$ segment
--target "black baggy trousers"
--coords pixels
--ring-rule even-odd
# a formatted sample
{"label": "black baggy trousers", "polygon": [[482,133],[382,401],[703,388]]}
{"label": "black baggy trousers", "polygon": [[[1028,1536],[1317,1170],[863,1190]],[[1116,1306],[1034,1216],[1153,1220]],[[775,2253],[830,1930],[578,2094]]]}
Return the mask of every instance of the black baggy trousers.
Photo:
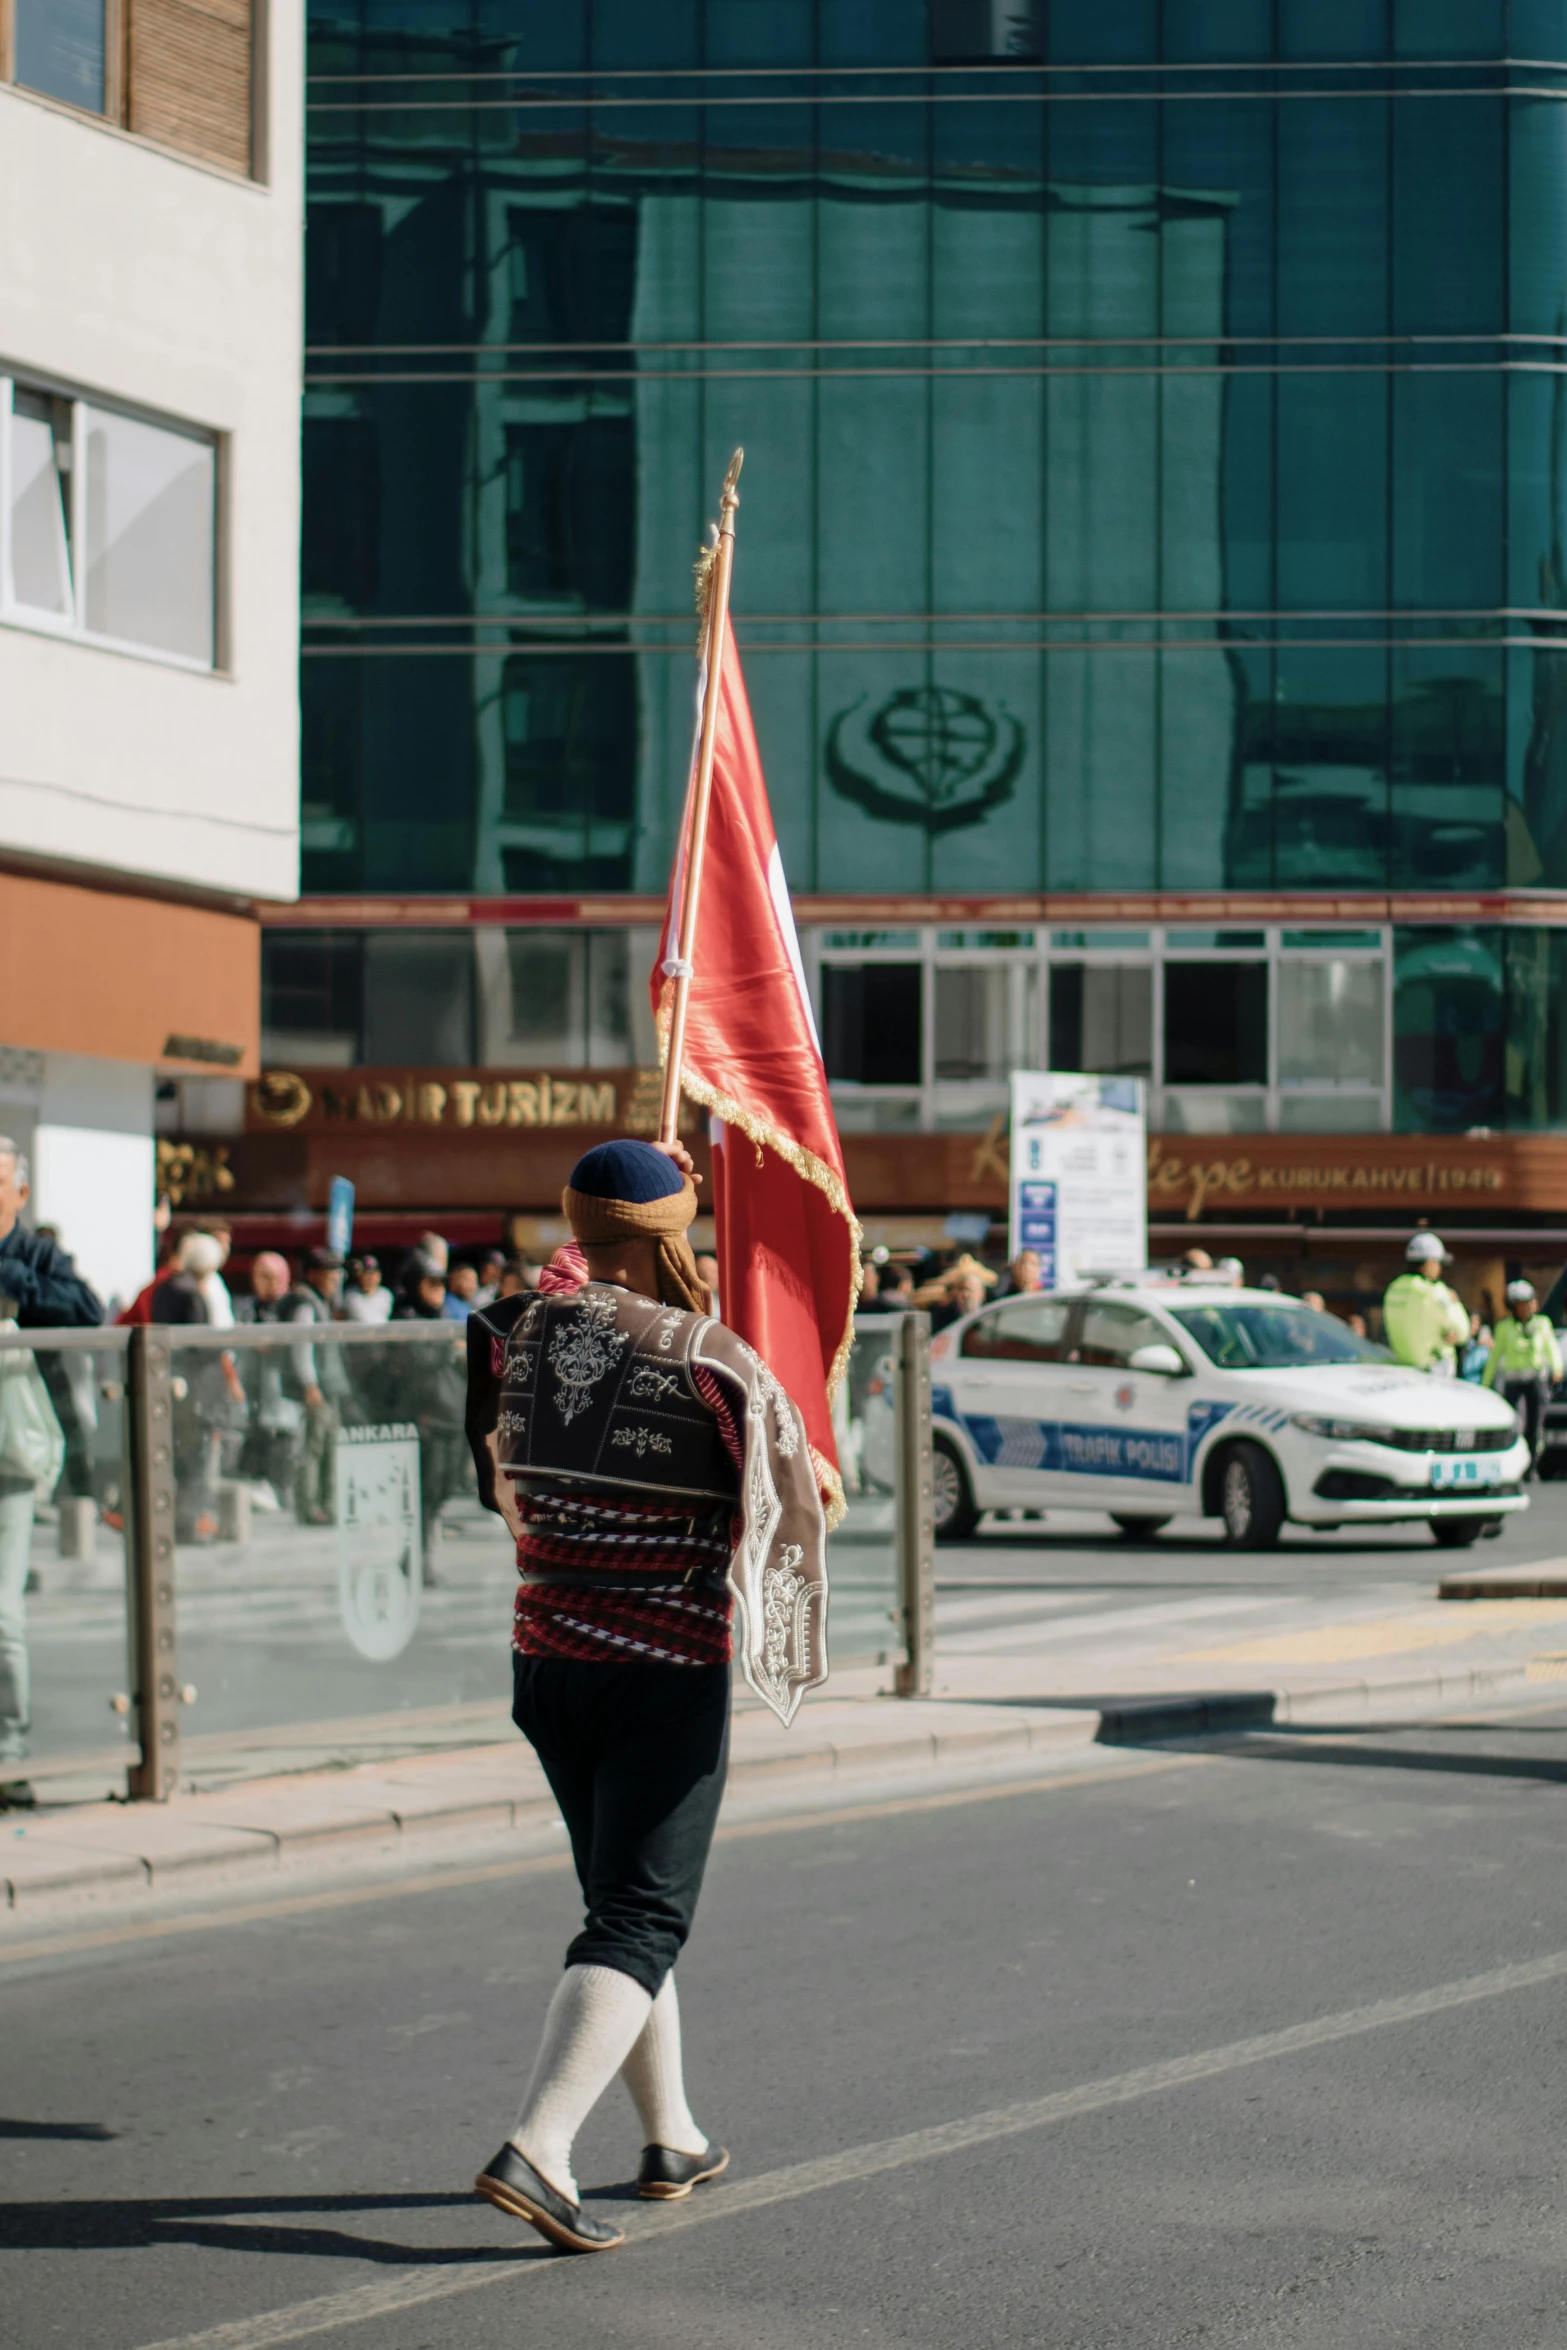
{"label": "black baggy trousers", "polygon": [[730,1672],[725,1664],[692,1665],[514,1656],[514,1721],[536,1751],[565,1821],[586,1906],[584,1927],[567,1948],[566,1965],[600,1965],[625,1973],[656,1997],[689,1934],[718,1814],[728,1760]]}

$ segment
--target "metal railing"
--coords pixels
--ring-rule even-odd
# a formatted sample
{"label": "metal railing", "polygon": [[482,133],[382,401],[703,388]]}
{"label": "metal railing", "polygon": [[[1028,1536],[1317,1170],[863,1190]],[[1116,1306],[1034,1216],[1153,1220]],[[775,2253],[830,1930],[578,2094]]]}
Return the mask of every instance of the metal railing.
{"label": "metal railing", "polygon": [[[28,1525],[23,1690],[32,1649],[35,1771],[71,1793],[100,1792],[92,1774],[123,1768],[130,1798],[163,1802],[178,1788],[346,1756],[503,1736],[509,1691],[495,1653],[505,1647],[516,1570],[504,1529],[478,1506],[462,1423],[465,1381],[463,1326],[419,1321],[378,1326],[334,1323],[0,1332],[0,1360],[30,1353],[63,1434],[65,1465]],[[929,1694],[933,1607],[928,1322],[912,1315],[860,1318],[838,1421],[849,1513],[830,1541],[832,1663],[889,1666],[898,1695]],[[0,1521],[0,1777],[6,1776],[6,1534]],[[37,1537],[52,1520],[58,1528],[58,1567]]]}

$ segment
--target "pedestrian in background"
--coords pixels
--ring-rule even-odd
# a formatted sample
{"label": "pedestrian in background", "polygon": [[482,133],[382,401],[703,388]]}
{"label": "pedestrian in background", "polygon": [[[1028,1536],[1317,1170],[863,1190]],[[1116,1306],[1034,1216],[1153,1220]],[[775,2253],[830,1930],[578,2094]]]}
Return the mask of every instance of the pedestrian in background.
{"label": "pedestrian in background", "polygon": [[1396,1359],[1412,1367],[1451,1378],[1456,1373],[1455,1349],[1469,1340],[1471,1319],[1454,1292],[1442,1279],[1442,1268],[1452,1260],[1438,1236],[1428,1231],[1415,1232],[1406,1249],[1406,1270],[1391,1283],[1384,1297],[1384,1323],[1388,1345]]}
{"label": "pedestrian in background", "polygon": [[445,1267],[422,1251],[415,1251],[405,1265],[402,1278],[402,1293],[395,1318],[399,1320],[418,1319],[437,1320],[442,1318],[446,1291]]}
{"label": "pedestrian in background", "polygon": [[916,1306],[930,1308],[932,1332],[940,1331],[984,1304],[999,1277],[966,1251],[941,1273],[915,1291],[911,1302]]}
{"label": "pedestrian in background", "polygon": [[533,1286],[529,1279],[530,1268],[522,1258],[512,1258],[505,1261],[497,1284],[496,1299],[502,1299],[522,1293]]}
{"label": "pedestrian in background", "polygon": [[478,1265],[478,1287],[474,1301],[476,1308],[493,1303],[500,1292],[500,1285],[508,1260],[500,1249],[491,1249],[484,1252]]}
{"label": "pedestrian in background", "polygon": [[[177,1359],[173,1444],[175,1475],[175,1530],[177,1541],[210,1543],[217,1536],[216,1487],[220,1439],[246,1401],[233,1355],[192,1348],[180,1352]],[[149,1322],[173,1328],[234,1327],[234,1304],[220,1271],[227,1252],[220,1234],[199,1229],[187,1231],[179,1242],[173,1271],[154,1288],[149,1307]]]}
{"label": "pedestrian in background", "polygon": [[1471,1383],[1483,1383],[1485,1371],[1493,1349],[1494,1338],[1479,1312],[1475,1310],[1470,1317],[1470,1334],[1459,1358],[1459,1377]]}
{"label": "pedestrian in background", "polygon": [[[104,1319],[101,1303],[57,1242],[28,1231],[19,1220],[30,1196],[29,1163],[17,1142],[0,1135],[0,1318],[26,1329],[99,1326]],[[30,1673],[26,1637],[25,1592],[40,1468],[34,1447],[21,1441],[18,1430],[11,1438],[11,1454],[0,1449],[0,1774],[26,1754],[30,1725]],[[63,1460],[63,1439],[41,1380],[27,1382],[40,1436],[48,1438],[51,1419],[60,1444],[60,1459],[52,1459],[54,1483]],[[22,1778],[0,1777],[0,1808],[23,1808],[35,1801],[31,1784]],[[51,1462],[42,1462],[42,1474],[48,1475]]]}
{"label": "pedestrian in background", "polygon": [[1546,1316],[1538,1311],[1536,1293],[1529,1281],[1521,1279],[1509,1283],[1504,1294],[1508,1310],[1498,1322],[1493,1345],[1482,1380],[1513,1407],[1530,1450],[1529,1476],[1536,1473],[1543,1434],[1545,1409],[1552,1385],[1563,1377],[1562,1358],[1556,1335]]}
{"label": "pedestrian in background", "polygon": [[889,1313],[898,1313],[908,1309],[912,1302],[914,1283],[912,1272],[908,1264],[889,1261],[878,1272],[878,1308]]}
{"label": "pedestrian in background", "polygon": [[[331,1524],[335,1516],[335,1442],[352,1394],[342,1347],[315,1347],[307,1341],[295,1344],[291,1368],[305,1411],[303,1438],[296,1478],[296,1510],[302,1522],[317,1525]],[[337,1250],[316,1247],[307,1254],[302,1281],[290,1291],[282,1319],[301,1326],[333,1322],[341,1292],[343,1261]]]}
{"label": "pedestrian in background", "polygon": [[[304,1414],[303,1400],[289,1391],[290,1349],[281,1345],[247,1350],[239,1357],[248,1406],[248,1415],[238,1474],[270,1488],[281,1508],[289,1501],[294,1489]],[[292,1276],[287,1260],[276,1252],[260,1252],[251,1266],[251,1295],[235,1300],[235,1321],[242,1326],[279,1326],[285,1321]]]}
{"label": "pedestrian in background", "polygon": [[442,1310],[446,1319],[461,1323],[466,1322],[478,1301],[479,1281],[477,1269],[470,1263],[460,1261],[450,1268]]}
{"label": "pedestrian in background", "polygon": [[1031,1248],[1022,1248],[1012,1260],[1006,1273],[1002,1276],[995,1293],[997,1297],[1038,1293],[1042,1287],[1042,1263],[1038,1252]]}
{"label": "pedestrian in background", "polygon": [[348,1277],[340,1302],[341,1319],[364,1324],[381,1324],[391,1319],[394,1305],[392,1293],[384,1284],[378,1258],[369,1252],[349,1258]]}
{"label": "pedestrian in background", "polygon": [[1326,1301],[1323,1294],[1314,1290],[1309,1290],[1301,1293],[1300,1303],[1308,1309],[1320,1314],[1325,1314],[1327,1310]]}

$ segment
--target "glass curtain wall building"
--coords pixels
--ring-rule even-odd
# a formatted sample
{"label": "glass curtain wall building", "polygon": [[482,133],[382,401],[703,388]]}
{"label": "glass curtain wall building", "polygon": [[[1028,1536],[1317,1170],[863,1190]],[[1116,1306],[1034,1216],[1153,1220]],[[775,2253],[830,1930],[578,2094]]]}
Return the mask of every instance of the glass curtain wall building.
{"label": "glass curtain wall building", "polygon": [[[1567,0],[813,0],[312,0],[304,561],[305,889],[331,897],[442,892],[493,898],[663,891],[686,777],[693,691],[690,562],[731,447],[746,444],[735,613],[787,871],[795,892],[904,902],[899,930],[815,930],[811,958],[848,1123],[980,1123],[1006,1058],[1093,1051],[1149,1073],[1171,1131],[1442,1129],[1567,1123],[1551,893],[1567,887]],[[908,923],[909,898],[1080,898],[1072,927],[988,933]],[[1228,933],[1182,927],[1176,899],[1190,893],[1286,893],[1294,915]],[[1108,902],[1132,892],[1160,900],[1134,931]],[[1323,894],[1370,909],[1313,921]]]}

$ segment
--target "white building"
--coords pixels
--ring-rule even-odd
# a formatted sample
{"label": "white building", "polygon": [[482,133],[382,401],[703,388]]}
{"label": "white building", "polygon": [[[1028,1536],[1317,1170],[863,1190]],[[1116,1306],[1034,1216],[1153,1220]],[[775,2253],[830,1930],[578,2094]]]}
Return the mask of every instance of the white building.
{"label": "white building", "polygon": [[224,0],[176,11],[146,0],[0,1],[0,322],[0,1128],[32,1153],[35,1220],[53,1224],[101,1293],[128,1296],[151,1272],[155,1086],[160,1076],[253,1075],[259,1038],[259,936],[252,903],[297,894],[299,385],[301,376],[303,0]]}

